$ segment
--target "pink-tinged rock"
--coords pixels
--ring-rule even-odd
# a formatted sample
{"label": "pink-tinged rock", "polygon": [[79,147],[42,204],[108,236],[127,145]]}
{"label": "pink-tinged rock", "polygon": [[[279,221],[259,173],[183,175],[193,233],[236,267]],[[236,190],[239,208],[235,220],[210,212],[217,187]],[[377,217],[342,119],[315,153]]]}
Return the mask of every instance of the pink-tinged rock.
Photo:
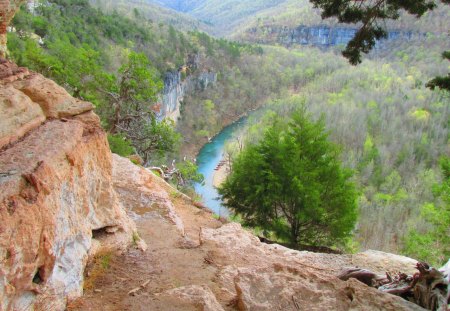
{"label": "pink-tinged rock", "polygon": [[128,159],[113,154],[113,175],[114,187],[121,203],[125,209],[135,216],[143,216],[151,214],[156,211],[158,215],[162,215],[166,219],[173,223],[182,234],[184,234],[184,226],[182,221],[175,211],[175,208],[166,190],[160,186],[155,175],[145,169],[134,164]]}
{"label": "pink-tinged rock", "polygon": [[22,79],[28,76],[30,73],[27,68],[17,66],[17,65],[0,57],[0,85],[10,83],[17,80]]}
{"label": "pink-tinged rock", "polygon": [[191,285],[170,290],[163,293],[163,295],[171,297],[192,305],[204,311],[225,311],[222,307],[218,302],[215,296],[208,286],[204,285],[203,286],[195,285]]}
{"label": "pink-tinged rock", "polygon": [[408,257],[403,256],[374,250],[367,250],[367,251],[353,255],[352,258],[352,262],[353,266],[362,267],[370,267],[370,270],[378,274],[384,274],[388,272],[392,274],[398,273],[400,271],[410,275],[414,275],[417,271],[416,267],[417,261]]}
{"label": "pink-tinged rock", "polygon": [[36,128],[44,122],[46,118],[41,108],[38,104],[31,101],[26,95],[10,86],[0,88],[0,113],[1,117],[0,128],[0,149],[5,146],[16,141],[22,137],[28,132]]}
{"label": "pink-tinged rock", "polygon": [[371,288],[353,279],[346,282],[341,281],[329,275],[300,266],[296,267],[277,264],[270,268],[259,268],[240,269],[235,281],[238,309],[243,311],[252,310],[264,311],[281,310],[287,311],[308,310],[362,310],[425,310],[396,296],[380,293],[377,289]]}
{"label": "pink-tinged rock", "polygon": [[46,78],[39,74],[32,74],[24,79],[13,82],[13,86],[21,91],[29,97],[34,102],[39,103],[47,118],[65,118],[81,114],[89,111],[93,109],[93,104],[73,98],[66,90],[51,80]]}
{"label": "pink-tinged rock", "polygon": [[82,295],[83,273],[94,236],[98,235],[103,249],[125,249],[132,241],[133,224],[119,205],[112,183],[112,161],[105,133],[98,127],[75,120],[56,120],[48,122],[32,132],[22,140],[0,154],[0,310],[22,310],[24,306],[34,307],[39,310],[64,310],[67,298]]}
{"label": "pink-tinged rock", "polygon": [[[383,293],[356,280],[341,281],[336,276],[342,268],[352,264],[352,255],[344,255],[324,254],[295,251],[276,244],[269,245],[260,242],[258,238],[242,228],[239,224],[232,223],[223,226],[218,229],[209,229],[203,228],[200,234],[201,246],[210,249],[215,249],[213,259],[219,269],[216,280],[219,286],[221,296],[229,299],[234,295],[239,310],[293,310],[424,310],[418,306],[406,301],[399,297]],[[362,268],[380,267],[387,265],[386,258],[399,267],[405,262],[410,263],[403,258],[375,253],[372,258],[368,252],[358,259],[360,263],[365,264]]]}
{"label": "pink-tinged rock", "polygon": [[26,0],[0,0],[0,57],[5,57],[7,48],[7,27],[9,23],[12,19],[22,3],[26,2]]}

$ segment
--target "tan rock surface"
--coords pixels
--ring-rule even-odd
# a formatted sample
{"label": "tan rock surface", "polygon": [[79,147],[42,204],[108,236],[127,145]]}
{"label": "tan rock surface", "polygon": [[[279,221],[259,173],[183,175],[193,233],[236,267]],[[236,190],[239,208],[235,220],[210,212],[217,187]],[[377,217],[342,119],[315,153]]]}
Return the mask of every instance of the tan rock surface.
{"label": "tan rock surface", "polygon": [[294,268],[290,266],[277,265],[274,269],[262,268],[240,269],[235,280],[236,289],[238,294],[237,305],[239,310],[255,310],[262,311],[283,310],[287,311],[308,310],[381,310],[424,310],[395,296],[381,293],[374,288],[370,288],[353,279],[346,282],[338,282],[327,275],[318,273],[302,267]]}
{"label": "tan rock surface", "polygon": [[183,302],[187,302],[189,304],[200,307],[204,311],[225,311],[222,307],[218,302],[215,296],[212,292],[209,287],[205,285],[201,286],[197,285],[192,285],[173,289],[163,293],[163,296],[170,296],[179,300]]}
{"label": "tan rock surface", "polygon": [[39,103],[47,118],[65,118],[84,113],[93,109],[93,105],[91,103],[82,101],[74,98],[68,94],[66,90],[51,80],[47,79],[41,75],[34,73],[22,80],[18,80],[13,83],[13,86],[25,94],[34,102]]}
{"label": "tan rock surface", "polygon": [[[382,293],[356,280],[342,281],[336,277],[344,268],[358,264],[363,268],[379,271],[387,267],[407,267],[415,261],[400,256],[370,251],[355,255],[337,255],[295,251],[276,244],[264,244],[238,224],[231,223],[222,226],[203,210],[196,209],[191,202],[178,194],[161,179],[148,172],[149,176],[138,177],[149,181],[141,184],[149,190],[172,192],[168,197],[177,213],[183,221],[186,237],[182,235],[163,209],[147,206],[148,213],[143,213],[141,205],[137,203],[139,213],[136,220],[142,238],[147,242],[149,248],[145,255],[138,255],[132,250],[122,257],[116,257],[111,269],[96,282],[95,289],[80,300],[69,310],[97,310],[101,306],[103,310],[209,310],[206,305],[212,302],[212,311],[219,308],[214,301],[224,310],[408,310],[424,310],[398,297]],[[130,297],[127,292],[145,282],[149,280],[148,285]],[[145,175],[147,172],[129,168],[133,175]]]}
{"label": "tan rock surface", "polygon": [[46,118],[40,106],[32,101],[24,94],[11,86],[0,88],[0,111],[2,118],[0,125],[0,148],[11,143],[16,141],[30,131],[36,128],[44,122]]}
{"label": "tan rock surface", "polygon": [[162,188],[157,181],[158,177],[143,168],[133,164],[129,159],[121,157],[117,155],[113,155],[114,162],[113,176],[114,174],[114,187],[124,208],[135,216],[144,216],[154,214],[161,215],[166,219],[170,220],[178,229],[184,235],[184,225],[177,213],[166,189]]}
{"label": "tan rock surface", "polygon": [[393,275],[401,271],[401,272],[412,275],[417,272],[416,265],[418,261],[404,256],[373,250],[369,250],[352,256],[352,263],[354,267],[370,267],[371,271],[378,274],[385,274],[383,273],[388,272]]}
{"label": "tan rock surface", "polygon": [[0,236],[0,255],[3,260],[1,268],[3,277],[0,281],[0,289],[8,287],[10,291],[0,291],[2,310],[12,306],[37,303],[43,310],[50,306],[56,310],[64,308],[65,296],[76,296],[81,294],[84,267],[88,258],[87,254],[91,246],[92,236],[98,230],[115,227],[119,229],[114,235],[114,240],[108,242],[108,236],[100,236],[105,243],[111,244],[107,247],[125,249],[132,237],[132,225],[119,205],[112,186],[111,173],[111,157],[104,133],[98,128],[94,132],[87,134],[85,124],[78,121],[64,121],[55,120],[47,123],[34,131],[22,141],[0,154],[0,165],[2,173],[0,180],[0,216],[2,220]]}
{"label": "tan rock surface", "polygon": [[27,68],[20,67],[15,64],[10,62],[5,59],[0,58],[0,85],[4,85],[8,83],[10,83],[19,79],[22,79],[30,74]]}
{"label": "tan rock surface", "polygon": [[2,116],[0,127],[0,310],[64,310],[67,298],[81,296],[85,267],[89,256],[94,256],[97,251],[123,251],[133,241],[145,247],[136,237],[134,223],[128,218],[117,197],[112,180],[112,158],[104,131],[100,128],[100,120],[92,111],[92,104],[79,101],[71,97],[67,92],[52,81],[3,60],[0,63],[0,112]]}
{"label": "tan rock surface", "polygon": [[[36,73],[30,73],[27,69],[21,68],[10,62],[0,59],[0,113],[2,116],[2,121],[0,124],[0,149],[19,140],[28,132],[36,128],[40,125],[48,118],[54,119],[61,118],[70,118],[93,110],[93,104],[81,101],[70,96],[65,89],[59,86],[54,82]],[[95,124],[99,127],[99,121],[93,120],[97,117],[94,113],[89,120],[80,120],[88,124]]]}
{"label": "tan rock surface", "polygon": [[[382,293],[355,280],[343,281],[336,278],[337,272],[346,266],[351,265],[352,255],[328,255],[294,251],[275,244],[269,245],[260,243],[257,238],[241,228],[239,224],[231,223],[217,229],[202,229],[200,236],[201,246],[214,250],[213,260],[214,264],[220,267],[230,267],[219,272],[217,281],[224,292],[218,295],[233,293],[232,285],[237,299],[237,306],[239,310],[302,310],[306,309],[315,310],[424,310],[398,297]],[[380,256],[370,257],[370,252],[364,262],[366,268],[379,267],[387,256]],[[392,255],[391,260],[395,264],[396,257]],[[232,279],[234,284],[229,284]]]}

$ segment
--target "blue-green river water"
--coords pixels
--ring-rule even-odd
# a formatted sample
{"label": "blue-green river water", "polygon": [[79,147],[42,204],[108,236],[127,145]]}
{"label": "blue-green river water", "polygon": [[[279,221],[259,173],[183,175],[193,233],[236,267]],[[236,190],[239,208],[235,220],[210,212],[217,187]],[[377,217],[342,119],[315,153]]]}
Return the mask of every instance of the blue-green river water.
{"label": "blue-green river water", "polygon": [[247,118],[243,118],[238,121],[225,128],[200,150],[197,159],[198,171],[203,174],[205,179],[203,185],[199,184],[194,185],[196,192],[202,196],[203,203],[216,214],[222,216],[228,216],[229,212],[221,203],[218,199],[218,193],[216,189],[213,185],[213,178],[215,169],[223,157],[225,143],[232,138],[234,133],[240,130],[245,125]]}

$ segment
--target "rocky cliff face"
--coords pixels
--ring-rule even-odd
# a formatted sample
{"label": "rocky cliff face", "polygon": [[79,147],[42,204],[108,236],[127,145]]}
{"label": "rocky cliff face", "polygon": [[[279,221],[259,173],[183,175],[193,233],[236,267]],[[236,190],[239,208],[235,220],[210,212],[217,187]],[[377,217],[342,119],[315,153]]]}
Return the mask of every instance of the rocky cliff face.
{"label": "rocky cliff face", "polygon": [[64,310],[67,299],[82,295],[84,269],[88,258],[101,249],[124,250],[132,240],[134,225],[121,206],[113,186],[112,175],[112,158],[105,134],[100,126],[99,118],[92,112],[92,104],[75,99],[52,81],[6,61],[0,60],[0,150],[0,310],[28,310],[34,307],[39,310]]}
{"label": "rocky cliff face", "polygon": [[158,119],[166,118],[170,118],[176,122],[180,116],[180,108],[185,95],[189,92],[197,90],[203,90],[209,86],[217,82],[217,73],[206,71],[201,71],[201,72],[183,79],[183,71],[181,70],[174,72],[168,72],[164,79],[164,88],[160,106],[157,112]]}
{"label": "rocky cliff face", "polygon": [[[321,26],[303,26],[301,25],[295,28],[291,28],[286,26],[274,26],[254,27],[249,29],[246,35],[252,38],[257,38],[257,43],[270,44],[281,44],[286,46],[299,45],[309,45],[323,47],[327,47],[339,45],[346,45],[354,36],[357,30],[356,28],[350,28],[329,26],[325,25]],[[400,39],[405,40],[409,40],[422,36],[422,34],[416,33],[409,31],[392,30],[388,32],[388,37],[377,42],[376,48],[382,48],[387,41]]]}
{"label": "rocky cliff face", "polygon": [[14,16],[15,13],[22,3],[26,2],[26,0],[0,0],[0,57],[5,57],[6,53],[7,29],[8,24]]}

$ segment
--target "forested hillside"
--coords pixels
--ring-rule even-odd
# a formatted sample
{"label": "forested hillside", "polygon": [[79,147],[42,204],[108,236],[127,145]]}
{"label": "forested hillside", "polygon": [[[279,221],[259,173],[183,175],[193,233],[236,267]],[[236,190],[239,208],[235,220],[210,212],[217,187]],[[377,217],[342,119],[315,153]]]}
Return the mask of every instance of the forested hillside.
{"label": "forested hillside", "polygon": [[[193,157],[200,146],[227,124],[231,123],[248,111],[258,107],[271,97],[276,97],[294,87],[298,83],[282,73],[285,69],[298,63],[305,64],[305,69],[298,73],[300,80],[305,80],[335,65],[320,66],[319,62],[311,62],[315,57],[313,51],[308,52],[308,59],[295,57],[287,59],[270,51],[266,52],[260,47],[233,43],[222,39],[215,39],[201,32],[179,32],[174,27],[150,21],[137,10],[133,11],[133,20],[114,12],[107,14],[90,6],[89,1],[67,1],[55,0],[46,2],[31,13],[24,8],[13,20],[14,32],[9,33],[9,44],[10,56],[20,65],[29,67],[55,80],[76,96],[94,102],[106,128],[113,136],[110,142],[125,153],[130,153],[135,148],[148,163],[158,164],[167,160],[188,155]],[[127,116],[140,114],[152,119],[151,107],[158,102],[158,96],[162,91],[162,81],[167,73],[180,71],[183,79],[206,72],[218,73],[216,87],[196,90],[186,96],[177,128],[181,136],[171,130],[173,126],[169,120],[162,125],[158,123],[130,123]],[[139,87],[146,78],[154,82],[150,92]],[[128,79],[134,80],[134,90],[138,96],[127,96],[129,87]],[[133,134],[138,128],[146,133],[147,138],[137,137]],[[157,141],[166,142],[158,144],[152,140],[156,137],[164,138]],[[199,123],[199,115],[204,117]]]}
{"label": "forested hillside", "polygon": [[[444,91],[430,91],[424,84],[437,73],[445,73],[447,64],[440,56],[441,51],[450,46],[439,39],[429,39],[425,43],[417,42],[413,45],[394,47],[380,59],[365,61],[355,68],[342,61],[337,62],[333,71],[315,76],[299,89],[294,96],[290,95],[272,102],[264,116],[255,118],[256,125],[250,127],[245,144],[254,144],[262,134],[273,113],[287,117],[295,110],[304,105],[316,118],[324,116],[332,140],[342,146],[344,163],[356,172],[355,179],[362,193],[359,199],[360,215],[356,233],[357,241],[362,248],[381,249],[396,252],[415,252],[414,247],[404,250],[405,240],[412,244],[409,231],[427,232],[429,224],[421,215],[423,205],[434,200],[432,189],[443,177],[438,159],[450,153],[449,138],[449,118],[450,114],[449,95]],[[289,54],[301,55],[306,52],[297,51]],[[325,63],[331,59],[324,57],[320,60]],[[289,53],[281,48],[277,53]],[[236,154],[234,147],[230,146],[231,153]],[[441,252],[447,247],[441,246]]]}
{"label": "forested hillside", "polygon": [[285,0],[260,0],[250,1],[228,0],[199,0],[195,1],[161,0],[145,0],[150,3],[155,3],[190,15],[211,25],[213,34],[222,36],[230,34],[234,30],[240,27],[241,24],[244,24],[256,14],[266,10],[269,10],[287,1]]}
{"label": "forested hillside", "polygon": [[115,1],[109,0],[89,0],[91,5],[100,9],[105,13],[111,13],[115,10],[122,15],[132,19],[136,18],[136,13],[142,19],[146,19],[156,24],[161,23],[165,24],[166,26],[171,25],[177,29],[186,31],[191,30],[200,30],[210,32],[211,30],[211,26],[182,12],[177,11],[173,9],[164,7],[145,0],[135,0],[131,1],[127,0],[119,0]]}
{"label": "forested hillside", "polygon": [[[220,72],[228,64],[238,62],[246,55],[256,55],[262,52],[255,47],[231,43],[224,40],[215,40],[203,33],[197,32],[184,33],[177,31],[174,27],[152,22],[135,10],[133,20],[114,12],[107,14],[90,6],[88,1],[66,1],[57,0],[43,2],[30,13],[24,6],[13,22],[14,31],[9,33],[9,44],[10,56],[20,65],[28,67],[50,77],[62,85],[75,96],[93,102],[96,106],[105,127],[123,144],[128,145],[127,141],[148,161],[164,161],[166,155],[178,156],[179,135],[173,131],[173,125],[170,120],[159,123],[146,122],[155,118],[151,107],[156,104],[163,89],[162,81],[168,72],[177,72],[183,68],[183,77],[199,75],[203,70]],[[146,132],[146,137],[136,137],[132,133],[139,129]],[[248,109],[244,106],[239,109],[241,114]],[[182,133],[191,130],[180,128]],[[122,150],[133,150],[129,147]]]}
{"label": "forested hillside", "polygon": [[[331,28],[357,29],[357,25],[339,24],[336,19],[330,19],[322,20],[320,10],[313,8],[313,5],[307,0],[288,0],[268,10],[262,11],[251,17],[231,34],[228,37],[238,41],[253,42],[262,42],[272,44],[282,44],[286,45],[284,36],[293,35],[293,32],[299,27],[314,27],[325,26]],[[450,9],[447,5],[439,4],[437,8],[432,11],[427,13],[419,19],[405,13],[401,13],[399,19],[394,21],[388,20],[382,23],[391,31],[410,32],[414,34],[424,34],[433,35],[446,34],[448,30],[448,18],[450,18]]]}

